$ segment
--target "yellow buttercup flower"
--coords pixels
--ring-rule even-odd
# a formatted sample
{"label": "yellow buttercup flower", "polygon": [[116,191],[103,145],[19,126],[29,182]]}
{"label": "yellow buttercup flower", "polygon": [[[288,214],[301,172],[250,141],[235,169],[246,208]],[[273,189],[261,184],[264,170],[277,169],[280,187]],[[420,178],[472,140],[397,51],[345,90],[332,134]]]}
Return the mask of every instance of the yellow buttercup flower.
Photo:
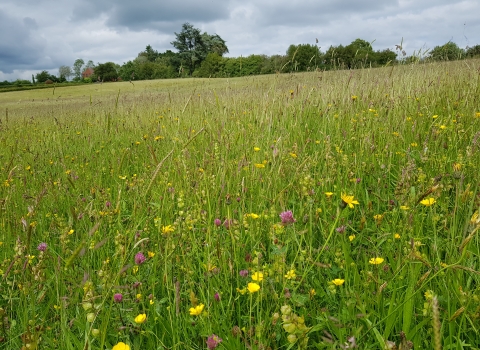
{"label": "yellow buttercup flower", "polygon": [[261,168],[265,168],[265,164],[261,163],[255,163],[254,165],[255,167],[260,169]]}
{"label": "yellow buttercup flower", "polygon": [[429,198],[427,198],[421,201],[420,203],[425,206],[429,206],[433,205],[436,201],[435,198],[431,197]]}
{"label": "yellow buttercup flower", "polygon": [[339,286],[343,285],[345,281],[344,279],[335,279],[331,281],[334,285]]}
{"label": "yellow buttercup flower", "polygon": [[376,258],[371,258],[369,261],[369,263],[374,265],[378,265],[384,262],[384,259],[380,257],[374,257]]}
{"label": "yellow buttercup flower", "polygon": [[204,304],[200,304],[195,307],[190,308],[189,311],[190,315],[194,316],[198,316],[199,315],[203,312],[204,308]]}
{"label": "yellow buttercup flower", "polygon": [[258,147],[254,147],[254,151],[256,152],[260,151],[260,148]]}
{"label": "yellow buttercup flower", "polygon": [[248,283],[247,288],[248,291],[252,294],[260,290],[261,286],[256,283]]}
{"label": "yellow buttercup flower", "polygon": [[341,197],[342,200],[344,204],[349,206],[349,208],[354,208],[354,204],[358,205],[359,203],[358,201],[354,199],[354,196],[347,196],[346,194],[342,194]]}
{"label": "yellow buttercup flower", "polygon": [[143,324],[146,320],[147,318],[145,313],[143,314],[139,314],[139,315],[135,317],[134,322],[135,320],[135,323],[139,324]]}
{"label": "yellow buttercup flower", "polygon": [[296,276],[295,270],[293,269],[291,269],[291,271],[290,269],[284,277],[289,280],[292,279],[294,279]]}
{"label": "yellow buttercup flower", "polygon": [[130,350],[130,346],[122,342],[121,342],[117,343],[117,344],[113,346],[112,350]]}
{"label": "yellow buttercup flower", "polygon": [[262,272],[254,272],[256,273],[252,274],[252,280],[260,282],[261,281],[264,279],[264,276]]}
{"label": "yellow buttercup flower", "polygon": [[163,226],[162,228],[162,232],[163,234],[167,234],[175,231],[175,228],[171,225],[166,225],[168,226]]}

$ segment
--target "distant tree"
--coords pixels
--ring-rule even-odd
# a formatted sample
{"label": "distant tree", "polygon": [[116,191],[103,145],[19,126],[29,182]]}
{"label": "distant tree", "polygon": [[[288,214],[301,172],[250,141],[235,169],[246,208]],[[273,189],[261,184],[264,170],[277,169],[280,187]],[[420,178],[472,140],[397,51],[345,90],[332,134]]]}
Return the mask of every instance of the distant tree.
{"label": "distant tree", "polygon": [[445,44],[441,46],[437,46],[432,50],[431,50],[428,57],[434,60],[456,60],[465,57],[465,53],[463,49],[459,48],[457,44],[450,41]]}
{"label": "distant tree", "polygon": [[34,75],[32,73],[32,83],[34,86],[36,82],[35,81]]}
{"label": "distant tree", "polygon": [[215,53],[219,55],[219,56],[223,56],[224,54],[229,52],[225,42],[220,36],[216,34],[212,35],[206,34],[208,33],[203,33],[202,35],[202,39],[206,47],[207,52],[210,53]]}
{"label": "distant tree", "polygon": [[85,68],[85,69],[90,68],[94,68],[95,66],[92,60],[90,60],[86,63]]}
{"label": "distant tree", "polygon": [[480,45],[476,45],[472,47],[468,47],[466,51],[466,57],[472,58],[476,57],[480,57]]}
{"label": "distant tree", "polygon": [[215,53],[209,53],[206,58],[202,63],[200,67],[197,72],[197,76],[202,77],[220,77],[224,75],[224,70],[225,62],[223,58],[219,54],[214,52]]}
{"label": "distant tree", "polygon": [[191,76],[196,67],[200,65],[202,61],[206,58],[207,54],[207,49],[206,45],[203,40],[202,36],[199,29],[195,28],[189,23],[184,23],[182,26],[182,31],[179,33],[175,33],[176,40],[171,43],[178,51],[184,63],[187,67]]}
{"label": "distant tree", "polygon": [[61,81],[64,80],[68,80],[68,78],[72,75],[72,71],[71,67],[67,66],[60,66],[59,69],[59,77]]}
{"label": "distant tree", "polygon": [[83,59],[79,58],[80,59],[76,59],[73,65],[73,68],[74,80],[81,80],[84,63],[85,63]]}
{"label": "distant tree", "polygon": [[95,65],[94,73],[97,78],[98,79],[102,81],[115,81],[118,77],[117,68],[114,62],[107,62],[105,63],[101,64],[99,63],[96,67]]}
{"label": "distant tree", "polygon": [[383,66],[387,65],[387,64],[396,62],[396,60],[397,54],[389,49],[385,49],[387,50],[379,51],[375,52],[375,53],[374,57],[377,64]]}
{"label": "distant tree", "polygon": [[[49,78],[51,78],[51,76],[49,72],[45,70],[41,71],[43,72],[38,73],[35,75],[37,82],[42,83],[47,82],[45,81],[49,80],[49,79],[53,81],[54,80]],[[55,80],[56,82],[56,79]]]}
{"label": "distant tree", "polygon": [[287,57],[290,62],[290,66],[292,71],[303,71],[312,70],[316,68],[320,60],[321,53],[317,45],[303,44],[299,45],[290,45],[287,51]]}
{"label": "distant tree", "polygon": [[345,50],[342,59],[346,65],[350,68],[361,68],[368,65],[370,63],[375,61],[375,54],[373,50],[372,45],[368,42],[362,39],[356,39],[345,47]]}
{"label": "distant tree", "polygon": [[176,40],[170,43],[177,49],[182,62],[182,64],[186,66],[189,72],[189,75],[192,75],[195,69],[200,66],[202,62],[210,52],[214,52],[221,56],[229,51],[224,41],[219,35],[209,35],[206,33],[201,34],[200,30],[194,27],[189,23],[184,23],[182,26],[182,31],[179,33],[175,33]]}

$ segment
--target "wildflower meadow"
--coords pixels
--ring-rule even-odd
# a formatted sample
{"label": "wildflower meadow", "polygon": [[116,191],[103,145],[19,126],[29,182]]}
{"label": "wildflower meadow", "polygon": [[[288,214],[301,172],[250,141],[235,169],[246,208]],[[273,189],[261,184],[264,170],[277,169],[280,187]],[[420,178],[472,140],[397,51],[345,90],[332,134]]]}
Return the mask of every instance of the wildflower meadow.
{"label": "wildflower meadow", "polygon": [[480,60],[465,61],[390,66],[381,68],[212,79],[186,79],[109,83],[4,93],[0,94],[0,349],[94,349],[123,350],[146,349],[480,349],[480,216]]}

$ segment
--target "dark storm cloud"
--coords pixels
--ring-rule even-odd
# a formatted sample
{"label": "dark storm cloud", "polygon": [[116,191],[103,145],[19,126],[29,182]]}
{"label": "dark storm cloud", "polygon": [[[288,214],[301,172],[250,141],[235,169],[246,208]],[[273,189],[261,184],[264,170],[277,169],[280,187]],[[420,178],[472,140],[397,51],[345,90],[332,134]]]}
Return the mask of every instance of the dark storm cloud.
{"label": "dark storm cloud", "polygon": [[177,30],[184,22],[200,23],[211,22],[216,20],[228,18],[229,14],[229,1],[213,1],[203,2],[196,0],[185,0],[181,2],[169,1],[169,2],[154,0],[121,1],[107,0],[103,1],[89,0],[85,0],[77,5],[73,11],[72,20],[78,21],[101,16],[107,16],[106,26],[117,28],[126,28],[133,31],[156,30],[162,32],[169,32],[173,29]]}
{"label": "dark storm cloud", "polygon": [[45,44],[45,40],[34,31],[39,27],[34,19],[28,17],[22,18],[11,17],[4,12],[0,10],[0,31],[1,35],[0,44],[0,70],[6,73],[10,73],[15,69],[19,69],[34,66],[41,60],[44,53],[43,45]]}
{"label": "dark storm cloud", "polygon": [[[261,22],[267,25],[284,25],[298,27],[296,26],[315,25],[322,26],[327,25],[331,22],[340,19],[345,20],[350,14],[359,15],[373,15],[398,5],[398,0],[392,0],[379,1],[375,0],[362,1],[354,0],[336,0],[320,1],[308,0],[302,2],[300,6],[298,2],[292,1],[276,1],[260,2],[255,5],[258,8],[261,15]],[[345,24],[349,24],[346,20]]]}

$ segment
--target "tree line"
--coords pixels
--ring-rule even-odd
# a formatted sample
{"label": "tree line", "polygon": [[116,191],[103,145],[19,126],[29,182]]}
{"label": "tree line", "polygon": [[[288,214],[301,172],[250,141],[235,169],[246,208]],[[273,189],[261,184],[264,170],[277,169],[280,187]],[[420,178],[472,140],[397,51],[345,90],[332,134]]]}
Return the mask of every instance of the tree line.
{"label": "tree line", "polygon": [[[395,45],[395,50],[389,49],[374,51],[370,42],[358,38],[347,45],[331,46],[323,53],[317,39],[315,44],[307,44],[289,45],[285,55],[252,55],[245,57],[223,57],[229,51],[226,42],[217,34],[211,35],[196,28],[191,23],[184,23],[180,32],[175,34],[175,40],[170,43],[176,51],[168,50],[159,53],[149,45],[133,59],[121,65],[111,62],[99,63],[95,65],[91,60],[86,63],[83,59],[77,59],[72,66],[61,66],[56,76],[46,71],[38,72],[31,81],[4,82],[0,85],[24,83],[32,84],[50,82],[64,82],[68,81],[79,82],[135,80],[163,79],[183,77],[234,77],[285,72],[295,72],[319,70],[350,69],[357,69],[369,67],[378,67],[395,64],[435,61],[447,61],[480,57],[480,44],[463,49],[451,41],[430,50],[419,51],[407,57],[402,45]],[[81,75],[88,68],[93,68],[93,75],[86,77]]]}

